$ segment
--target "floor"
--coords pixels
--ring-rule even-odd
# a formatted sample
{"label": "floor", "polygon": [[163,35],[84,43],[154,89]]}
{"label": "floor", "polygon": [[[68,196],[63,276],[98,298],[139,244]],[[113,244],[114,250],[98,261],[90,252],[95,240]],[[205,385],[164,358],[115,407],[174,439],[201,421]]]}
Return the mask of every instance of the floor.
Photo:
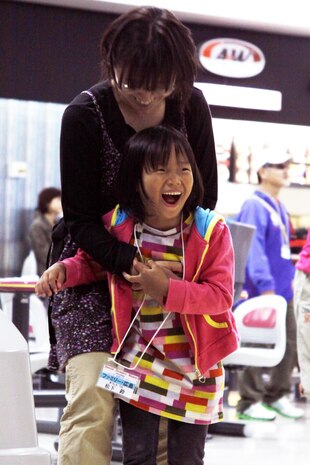
{"label": "floor", "polygon": [[[214,434],[206,441],[205,456],[205,464],[210,465],[305,465],[309,464],[310,410],[310,400],[305,402],[302,400],[294,403],[305,410],[305,417],[300,420],[291,420],[278,416],[274,422],[258,422],[248,421],[244,430],[246,437],[238,437]],[[43,448],[47,449],[51,452],[52,460],[52,465],[56,465],[57,461],[57,453],[54,447],[54,443],[57,438],[56,435],[45,434],[39,433],[39,445]],[[225,414],[226,421],[238,422],[235,418],[235,407],[225,407]],[[121,462],[111,462],[111,465],[119,465]],[[52,413],[50,408],[49,416]]]}

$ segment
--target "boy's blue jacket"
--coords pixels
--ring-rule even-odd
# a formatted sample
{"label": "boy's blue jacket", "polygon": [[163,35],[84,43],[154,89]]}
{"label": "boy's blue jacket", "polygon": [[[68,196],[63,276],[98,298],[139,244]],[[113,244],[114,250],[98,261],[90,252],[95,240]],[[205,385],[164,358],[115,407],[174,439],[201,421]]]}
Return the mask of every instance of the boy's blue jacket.
{"label": "boy's blue jacket", "polygon": [[[293,296],[293,291],[292,284],[295,270],[292,262],[290,258],[283,258],[281,252],[281,248],[283,244],[283,236],[281,232],[278,216],[267,209],[263,202],[267,202],[280,216],[283,224],[286,228],[286,235],[289,240],[290,234],[290,227],[288,214],[284,206],[281,202],[277,203],[268,195],[257,190],[252,197],[245,201],[241,208],[240,212],[236,219],[243,223],[254,225],[256,229],[249,252],[247,263],[245,289],[249,292],[249,297],[253,297],[259,295],[265,291],[272,290],[277,294],[283,296],[287,302],[291,300]],[[262,203],[259,199],[263,199]]]}

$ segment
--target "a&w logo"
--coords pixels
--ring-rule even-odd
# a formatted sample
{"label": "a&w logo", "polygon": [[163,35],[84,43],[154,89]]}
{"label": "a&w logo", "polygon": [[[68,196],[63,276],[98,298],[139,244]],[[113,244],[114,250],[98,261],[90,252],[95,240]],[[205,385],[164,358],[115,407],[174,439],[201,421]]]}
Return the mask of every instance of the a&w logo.
{"label": "a&w logo", "polygon": [[236,39],[228,38],[218,38],[216,39],[210,40],[202,44],[199,49],[199,58],[202,65],[205,69],[215,74],[222,76],[236,78],[246,78],[254,76],[260,73],[264,69],[265,63],[265,58],[263,52],[256,46],[248,42]]}

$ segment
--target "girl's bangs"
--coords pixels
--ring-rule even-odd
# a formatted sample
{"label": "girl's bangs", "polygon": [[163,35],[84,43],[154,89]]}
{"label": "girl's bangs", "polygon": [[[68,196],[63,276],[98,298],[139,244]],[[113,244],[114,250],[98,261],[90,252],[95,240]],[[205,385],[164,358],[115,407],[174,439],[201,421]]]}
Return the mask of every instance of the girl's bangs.
{"label": "girl's bangs", "polygon": [[192,161],[184,148],[182,144],[177,141],[169,140],[171,141],[159,141],[153,142],[147,150],[144,162],[144,168],[146,172],[149,172],[158,169],[159,166],[163,166],[165,167],[168,163],[172,150],[174,149],[176,154],[177,160],[186,159],[192,167]]}

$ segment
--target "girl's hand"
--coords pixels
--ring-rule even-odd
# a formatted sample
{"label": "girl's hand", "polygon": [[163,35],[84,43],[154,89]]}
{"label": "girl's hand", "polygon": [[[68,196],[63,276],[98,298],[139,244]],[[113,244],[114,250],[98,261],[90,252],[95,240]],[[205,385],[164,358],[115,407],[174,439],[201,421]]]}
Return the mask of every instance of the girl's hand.
{"label": "girl's hand", "polygon": [[[133,276],[137,276],[139,274],[134,265],[134,264],[138,262],[138,260],[134,259],[133,264],[131,267],[129,274],[129,275]],[[132,289],[135,291],[142,291],[142,288],[140,284],[138,283],[133,283],[132,285]]]}
{"label": "girl's hand", "polygon": [[182,275],[183,270],[183,266],[181,262],[177,261],[156,261],[157,265],[162,267],[166,273],[167,276],[170,277],[174,279],[181,279],[179,275]]}
{"label": "girl's hand", "polygon": [[137,274],[133,275],[124,272],[123,275],[126,280],[143,291],[146,294],[150,295],[153,299],[162,304],[167,296],[169,284],[169,277],[167,272],[170,271],[159,265],[155,262],[153,260],[149,260],[147,264],[144,264],[135,259],[133,265]]}
{"label": "girl's hand", "polygon": [[35,290],[36,294],[40,297],[49,297],[55,294],[61,290],[66,280],[66,269],[64,264],[60,262],[57,262],[46,270],[42,275],[38,282],[36,283]]}
{"label": "girl's hand", "polygon": [[[183,270],[183,266],[181,262],[173,261],[155,261],[158,266],[162,267],[168,278],[177,279],[181,279],[180,276],[181,275]],[[143,290],[140,283],[133,283],[132,286],[133,290],[137,291],[141,291]],[[133,276],[139,274],[134,265],[134,264],[132,266],[129,274]],[[134,263],[139,263],[136,259],[135,258]]]}

